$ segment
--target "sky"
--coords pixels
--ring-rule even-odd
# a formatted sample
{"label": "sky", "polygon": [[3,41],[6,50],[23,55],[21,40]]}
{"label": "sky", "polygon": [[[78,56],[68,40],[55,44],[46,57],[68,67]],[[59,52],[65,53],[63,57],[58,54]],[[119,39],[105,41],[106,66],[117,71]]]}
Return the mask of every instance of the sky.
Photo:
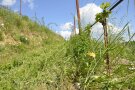
{"label": "sky", "polygon": [[[61,35],[66,39],[67,39],[70,37],[72,28],[73,26],[73,17],[76,16],[76,11],[75,0],[22,0],[22,14],[25,15],[29,16],[30,18],[34,20],[35,15],[40,21],[44,20],[46,26],[47,26],[55,32]],[[128,5],[128,0],[124,0],[119,6],[115,8],[110,16],[109,21],[108,19],[108,24],[114,27],[112,31],[114,33],[118,33],[118,32],[127,22],[131,22],[130,23],[131,32],[134,33],[135,31],[135,22],[135,7],[134,0],[129,0],[130,3]],[[100,4],[107,1],[108,2],[109,2],[112,4],[116,2],[118,0],[79,0],[80,5],[81,21],[85,27],[88,23],[94,23],[95,19],[95,15],[100,12],[102,12],[102,9],[100,8]],[[19,12],[20,3],[18,2],[21,0],[0,0],[0,4],[3,5],[9,6],[13,11],[18,12]],[[92,34],[96,37],[97,37],[103,32],[102,27],[102,25],[98,23],[98,24],[93,27],[92,30],[95,34]],[[76,29],[78,33],[78,29],[76,27]],[[128,9],[127,11],[127,7],[129,5]]]}

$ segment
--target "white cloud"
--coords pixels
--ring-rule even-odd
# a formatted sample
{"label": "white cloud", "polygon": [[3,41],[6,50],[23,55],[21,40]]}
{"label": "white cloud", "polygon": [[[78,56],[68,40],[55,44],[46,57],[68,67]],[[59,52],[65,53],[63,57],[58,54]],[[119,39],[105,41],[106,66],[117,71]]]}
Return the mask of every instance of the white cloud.
{"label": "white cloud", "polygon": [[24,3],[28,3],[30,5],[28,5],[32,10],[34,7],[34,0],[23,0]]}
{"label": "white cloud", "polygon": [[[59,34],[62,36],[62,37],[66,39],[66,40],[70,38],[70,37],[73,33],[72,34],[73,24],[72,22],[68,22],[59,26],[60,30],[60,31],[55,32]],[[79,31],[79,30],[80,29],[76,28],[76,32],[78,35]]]}
{"label": "white cloud", "polygon": [[73,26],[73,23],[71,22],[67,22],[67,23],[60,25],[60,29],[63,30],[71,30]]}
{"label": "white cloud", "polygon": [[14,12],[17,13],[20,11],[18,9],[14,9]]}
{"label": "white cloud", "polygon": [[59,26],[60,29],[61,30],[56,32],[59,34],[66,39],[66,40],[70,38],[71,34],[71,31],[73,27],[73,23],[72,22],[68,22]]}
{"label": "white cloud", "polygon": [[16,2],[16,0],[2,0],[2,3],[0,4],[7,6],[11,6],[15,4]]}
{"label": "white cloud", "polygon": [[96,14],[102,12],[102,9],[100,7],[93,3],[88,3],[90,4],[86,4],[84,7],[80,8],[81,20],[82,24],[85,25],[89,23],[93,24],[95,22]]}
{"label": "white cloud", "polygon": [[66,39],[66,40],[70,38],[71,34],[71,31],[58,31],[57,33],[61,35],[62,37]]}
{"label": "white cloud", "polygon": [[[87,24],[91,23],[89,24],[93,24],[95,22],[96,14],[102,12],[102,9],[100,7],[93,3],[88,3],[90,4],[86,4],[84,7],[80,8],[81,19],[81,23],[84,28]],[[95,34],[93,35],[100,34],[103,32],[103,28],[101,24],[99,23],[98,23],[92,27],[92,32],[97,34]]]}

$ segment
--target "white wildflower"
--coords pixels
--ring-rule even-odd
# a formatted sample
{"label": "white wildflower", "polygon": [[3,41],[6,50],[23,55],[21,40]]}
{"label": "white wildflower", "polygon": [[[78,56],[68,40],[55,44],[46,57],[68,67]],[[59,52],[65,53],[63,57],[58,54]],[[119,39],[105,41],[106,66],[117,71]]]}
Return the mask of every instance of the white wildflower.
{"label": "white wildflower", "polygon": [[135,70],[135,67],[130,67],[129,70]]}
{"label": "white wildflower", "polygon": [[1,26],[4,27],[4,23],[1,23]]}

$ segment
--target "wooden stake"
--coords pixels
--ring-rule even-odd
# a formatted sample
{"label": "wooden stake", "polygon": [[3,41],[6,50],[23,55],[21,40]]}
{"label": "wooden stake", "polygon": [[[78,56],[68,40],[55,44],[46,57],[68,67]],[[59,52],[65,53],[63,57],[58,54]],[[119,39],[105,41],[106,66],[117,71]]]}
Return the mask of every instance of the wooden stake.
{"label": "wooden stake", "polygon": [[22,17],[22,0],[20,0],[20,14]]}
{"label": "wooden stake", "polygon": [[102,23],[104,31],[104,45],[106,50],[107,50],[105,54],[106,65],[108,65],[106,67],[108,76],[110,76],[110,62],[109,58],[108,45],[108,38],[107,25],[107,20],[105,18]]}
{"label": "wooden stake", "polygon": [[80,1],[76,0],[76,8],[77,12],[78,22],[79,34],[81,34],[81,27],[80,14],[79,6],[79,2]]}
{"label": "wooden stake", "polygon": [[74,35],[76,35],[76,19],[74,15]]}

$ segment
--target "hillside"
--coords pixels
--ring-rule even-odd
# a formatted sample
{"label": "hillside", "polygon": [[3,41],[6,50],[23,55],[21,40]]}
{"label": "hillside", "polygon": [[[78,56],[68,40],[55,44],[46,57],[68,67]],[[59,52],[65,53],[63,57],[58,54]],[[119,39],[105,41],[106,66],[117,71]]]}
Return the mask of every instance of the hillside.
{"label": "hillside", "polygon": [[62,78],[64,81],[65,77],[61,78],[63,76],[60,76],[63,70],[63,68],[67,67],[67,64],[65,64],[66,60],[66,57],[64,57],[66,48],[65,44],[65,40],[60,36],[50,30],[46,27],[42,25],[39,25],[38,23],[31,20],[26,16],[22,16],[22,17],[16,13],[6,9],[0,8],[0,90],[29,90],[34,90],[32,89],[39,90],[45,90],[50,87],[51,84],[53,89],[54,88],[56,87],[57,83],[60,83],[60,80],[59,80],[55,82],[55,78],[56,79]]}
{"label": "hillside", "polygon": [[[6,9],[1,8],[0,11],[0,51],[1,55],[0,57],[4,59],[7,58],[7,59],[11,57],[17,53],[19,54],[20,53],[24,51],[25,52],[41,47],[42,47],[53,44],[58,43],[62,41],[64,41],[64,39],[60,36],[56,34],[52,31],[50,30],[46,27],[42,25],[39,25],[35,20],[35,22],[31,20],[26,16],[22,16],[22,17],[18,15],[18,14]],[[0,60],[0,62],[5,62],[5,60]]]}

